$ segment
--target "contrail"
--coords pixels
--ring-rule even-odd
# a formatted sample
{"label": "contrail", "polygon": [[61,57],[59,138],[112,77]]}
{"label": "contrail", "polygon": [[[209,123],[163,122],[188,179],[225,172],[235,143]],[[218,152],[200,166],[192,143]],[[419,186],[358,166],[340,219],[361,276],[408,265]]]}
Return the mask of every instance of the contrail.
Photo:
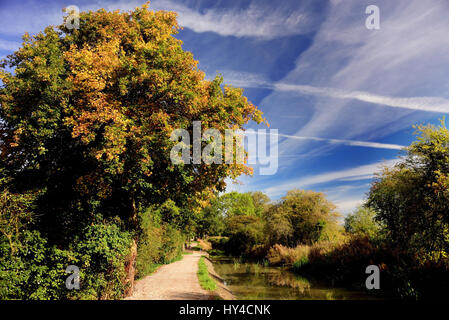
{"label": "contrail", "polygon": [[300,92],[300,93],[308,95],[324,96],[333,98],[348,99],[353,99],[365,102],[393,107],[432,112],[445,113],[449,113],[449,100],[447,99],[434,97],[414,97],[406,98],[377,95],[362,91],[348,91],[334,88],[322,87],[316,87],[305,85],[297,85],[281,83],[273,84],[273,88],[280,91]]}
{"label": "contrail", "polygon": [[267,132],[260,131],[260,132],[252,130],[247,130],[244,134],[256,134],[275,135],[286,138],[291,139],[302,140],[306,140],[321,141],[336,144],[342,144],[351,146],[368,147],[373,148],[384,149],[401,150],[406,147],[402,145],[381,143],[376,142],[362,141],[355,140],[337,139],[316,137],[279,134]]}

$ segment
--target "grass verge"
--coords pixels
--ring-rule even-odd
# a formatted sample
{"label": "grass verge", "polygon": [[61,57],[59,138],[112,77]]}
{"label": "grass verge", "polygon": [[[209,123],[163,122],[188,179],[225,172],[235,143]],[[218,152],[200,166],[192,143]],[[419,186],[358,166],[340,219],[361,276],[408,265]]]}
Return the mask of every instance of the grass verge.
{"label": "grass verge", "polygon": [[204,260],[206,258],[202,257],[201,257],[198,264],[198,271],[197,273],[200,285],[203,289],[210,291],[212,291],[216,290],[217,286],[215,282],[210,276],[208,271],[207,266]]}

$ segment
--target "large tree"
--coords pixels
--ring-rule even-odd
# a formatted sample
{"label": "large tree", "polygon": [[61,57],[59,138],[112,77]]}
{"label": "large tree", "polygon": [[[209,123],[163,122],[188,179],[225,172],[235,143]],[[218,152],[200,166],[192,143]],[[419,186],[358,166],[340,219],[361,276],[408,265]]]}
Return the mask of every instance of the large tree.
{"label": "large tree", "polygon": [[95,212],[135,219],[138,208],[172,199],[179,206],[191,205],[203,201],[210,193],[224,190],[226,177],[235,177],[251,170],[243,164],[196,164],[174,165],[170,159],[170,149],[176,143],[170,140],[171,131],[180,128],[187,129],[192,134],[192,121],[201,121],[203,130],[214,127],[224,133],[224,129],[241,129],[250,120],[263,121],[261,112],[243,96],[243,90],[228,86],[222,87],[222,78],[218,76],[212,80],[206,80],[191,53],[182,49],[182,42],[174,37],[179,29],[174,12],[152,11],[145,5],[129,13],[100,11],[80,13],[80,29],[68,29],[63,25],[48,28],[34,36],[24,35],[22,47],[1,64],[0,77],[3,83],[0,89],[1,147],[1,165],[13,179],[9,187],[15,192],[24,192],[28,190],[45,190],[39,201],[38,213],[50,228],[48,233],[53,234],[85,222],[85,217]]}
{"label": "large tree", "polygon": [[369,195],[368,204],[376,211],[378,219],[385,225],[389,238],[393,244],[402,249],[418,255],[422,258],[435,258],[439,260],[447,255],[449,250],[449,132],[443,121],[439,127],[431,125],[417,127],[418,139],[408,147],[406,156],[394,168],[385,168],[378,176],[373,183]]}

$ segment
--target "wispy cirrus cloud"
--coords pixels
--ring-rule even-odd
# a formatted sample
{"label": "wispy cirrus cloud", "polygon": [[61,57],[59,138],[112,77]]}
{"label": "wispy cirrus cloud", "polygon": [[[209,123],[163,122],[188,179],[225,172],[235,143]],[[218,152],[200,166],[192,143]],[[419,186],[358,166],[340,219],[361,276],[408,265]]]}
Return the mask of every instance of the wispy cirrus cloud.
{"label": "wispy cirrus cloud", "polygon": [[347,199],[334,201],[334,203],[336,206],[338,212],[346,214],[352,211],[357,207],[363,204],[364,200],[359,198],[349,198],[351,199]]}
{"label": "wispy cirrus cloud", "polygon": [[352,168],[329,172],[322,173],[290,180],[276,185],[277,186],[266,188],[264,191],[270,196],[277,196],[285,193],[289,190],[297,188],[304,188],[334,181],[345,181],[352,180],[350,181],[367,180],[374,177],[374,173],[379,172],[382,166],[390,167],[396,164],[400,160],[396,159],[378,162],[377,162]]}
{"label": "wispy cirrus cloud", "polygon": [[320,141],[329,143],[334,144],[341,144],[351,146],[384,149],[401,150],[405,148],[405,146],[396,144],[392,144],[373,142],[366,141],[348,140],[342,139],[322,138],[318,137],[298,136],[294,135],[278,134],[279,136],[284,137],[291,139],[304,140]]}
{"label": "wispy cirrus cloud", "polygon": [[[331,135],[344,131],[345,138],[356,136],[369,136],[374,139],[394,133],[419,121],[434,117],[431,113],[449,113],[449,84],[446,76],[449,69],[449,39],[447,35],[449,28],[449,21],[445,13],[449,8],[449,3],[444,0],[432,0],[426,3],[419,0],[377,1],[381,14],[381,29],[376,31],[366,29],[364,23],[365,16],[364,11],[369,1],[348,0],[333,3],[315,38],[312,46],[297,59],[296,67],[284,79],[280,80],[272,95],[266,98],[263,103],[276,105],[277,101],[285,101],[287,95],[293,103],[298,95],[308,95],[316,98],[308,109],[313,115],[294,135],[314,136]],[[414,111],[423,111],[430,114],[417,113]]]}
{"label": "wispy cirrus cloud", "polygon": [[[293,7],[264,5],[262,1],[252,2],[245,8],[238,7],[232,8],[212,8],[200,10],[188,6],[182,2],[170,0],[156,0],[150,2],[150,9],[159,10],[176,11],[178,15],[178,21],[181,26],[188,28],[198,33],[211,32],[224,36],[245,37],[254,37],[264,39],[270,39],[311,32],[316,25],[318,15],[309,9],[313,6],[314,0],[306,0]],[[12,6],[0,13],[0,19],[1,33],[10,35],[36,32],[48,25],[62,23],[63,19],[62,8],[66,5],[29,3],[27,6],[29,10],[23,10],[23,5]],[[103,8],[110,10],[117,10],[128,11],[140,6],[145,2],[140,0],[122,1],[124,0],[114,1],[101,0],[88,2],[81,1],[76,4],[81,11],[96,10]]]}
{"label": "wispy cirrus cloud", "polygon": [[280,91],[285,91],[296,92],[301,94],[322,96],[331,98],[346,99],[352,99],[365,102],[392,107],[431,112],[445,113],[449,113],[449,99],[437,97],[397,97],[378,95],[363,91],[353,91],[324,87],[315,87],[307,85],[298,85],[282,83],[275,83],[274,88]]}
{"label": "wispy cirrus cloud", "polygon": [[356,100],[364,102],[392,107],[431,112],[445,113],[449,113],[449,99],[438,97],[400,97],[380,95],[364,91],[354,91],[328,87],[319,87],[315,86],[294,84],[283,82],[271,82],[260,75],[228,70],[223,72],[226,82],[232,83],[236,86],[240,86],[248,88],[266,88],[281,92],[289,92],[304,95],[309,95],[330,98]]}
{"label": "wispy cirrus cloud", "polygon": [[213,32],[223,36],[246,37],[255,37],[265,39],[295,35],[311,32],[316,25],[316,15],[313,11],[309,10],[314,1],[307,0],[297,4],[293,10],[287,6],[266,6],[262,1],[251,2],[247,8],[213,8],[204,10],[201,12],[174,1],[156,1],[152,2],[152,6],[159,9],[168,9],[178,11],[180,25],[188,28],[198,33],[207,32]]}
{"label": "wispy cirrus cloud", "polygon": [[15,41],[11,41],[0,39],[0,50],[9,51],[13,51],[17,50],[20,46],[21,45],[20,43]]}
{"label": "wispy cirrus cloud", "polygon": [[288,138],[286,139],[304,140],[324,142],[332,144],[340,144],[349,146],[373,148],[382,149],[401,150],[405,148],[406,146],[395,144],[380,143],[376,142],[364,141],[352,140],[340,139],[326,138],[305,136],[289,135],[288,134],[276,133],[260,131],[260,132],[253,131],[249,132],[245,132],[246,135],[254,134],[258,134],[275,135],[279,137]]}

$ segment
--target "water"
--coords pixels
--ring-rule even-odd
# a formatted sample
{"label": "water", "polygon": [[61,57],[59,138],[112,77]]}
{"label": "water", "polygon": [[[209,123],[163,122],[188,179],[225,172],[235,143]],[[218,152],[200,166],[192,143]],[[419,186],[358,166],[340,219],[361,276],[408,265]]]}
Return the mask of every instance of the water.
{"label": "water", "polygon": [[237,259],[227,258],[214,258],[213,263],[215,271],[224,279],[226,284],[236,297],[237,299],[252,300],[263,300],[267,299],[278,300],[321,300],[368,299],[372,298],[363,292],[350,290],[342,288],[335,288],[324,285],[312,280],[295,274],[285,268],[265,266],[261,264],[251,263],[239,263]]}

